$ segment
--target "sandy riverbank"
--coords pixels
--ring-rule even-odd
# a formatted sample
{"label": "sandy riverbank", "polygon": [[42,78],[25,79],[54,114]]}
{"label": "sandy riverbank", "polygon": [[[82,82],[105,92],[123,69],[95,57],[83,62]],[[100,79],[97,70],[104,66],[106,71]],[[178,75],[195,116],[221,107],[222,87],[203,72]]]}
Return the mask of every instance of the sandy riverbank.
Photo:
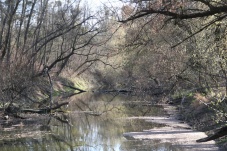
{"label": "sandy riverbank", "polygon": [[208,136],[203,132],[200,132],[192,129],[189,125],[177,119],[177,111],[175,107],[167,105],[164,106],[164,107],[167,113],[167,115],[160,117],[133,117],[131,118],[143,119],[149,122],[157,123],[166,125],[165,127],[155,128],[147,130],[143,130],[142,132],[134,132],[124,133],[124,137],[128,139],[150,140],[159,140],[161,144],[162,143],[170,143],[174,146],[178,146],[184,150],[182,151],[218,151],[219,149],[215,143],[214,141],[205,142],[201,143],[197,143],[195,140],[203,138]]}

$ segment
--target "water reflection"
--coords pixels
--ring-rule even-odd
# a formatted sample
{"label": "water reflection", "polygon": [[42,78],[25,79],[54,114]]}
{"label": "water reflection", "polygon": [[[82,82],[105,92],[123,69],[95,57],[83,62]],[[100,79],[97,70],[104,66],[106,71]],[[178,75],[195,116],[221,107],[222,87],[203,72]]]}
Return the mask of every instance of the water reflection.
{"label": "water reflection", "polygon": [[[50,116],[39,117],[39,121],[34,120],[18,121],[19,123],[23,122],[23,126],[14,127],[15,123],[11,123],[3,125],[1,130],[0,151],[24,151],[28,150],[35,151],[107,151],[126,151],[130,150],[141,151],[153,150],[158,151],[170,151],[179,150],[179,148],[175,148],[169,144],[160,144],[162,143],[146,140],[140,141],[127,139],[122,136],[124,132],[141,131],[145,129],[150,129],[161,125],[145,122],[144,120],[126,119],[126,117],[143,116],[153,116],[163,114],[163,110],[162,107],[152,104],[149,98],[141,98],[115,94],[97,94],[85,93],[69,98],[71,101],[64,114],[57,114]],[[6,128],[10,129],[7,132]]]}

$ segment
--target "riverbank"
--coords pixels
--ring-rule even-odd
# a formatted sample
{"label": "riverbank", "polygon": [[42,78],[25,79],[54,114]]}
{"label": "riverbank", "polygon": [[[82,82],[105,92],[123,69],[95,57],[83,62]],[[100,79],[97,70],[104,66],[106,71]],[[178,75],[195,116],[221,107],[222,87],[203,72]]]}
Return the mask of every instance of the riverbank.
{"label": "riverbank", "polygon": [[174,146],[176,146],[182,148],[182,150],[187,151],[218,151],[219,147],[215,144],[215,141],[211,141],[207,142],[197,143],[196,140],[202,138],[207,137],[207,136],[204,132],[200,132],[194,129],[193,128],[193,127],[179,119],[180,118],[179,113],[176,106],[167,105],[163,105],[166,112],[166,116],[156,117],[133,117],[131,118],[136,118],[143,119],[148,122],[163,124],[167,125],[166,126],[158,128],[148,129],[150,130],[144,130],[141,132],[134,132],[124,133],[124,137],[128,139],[149,140],[158,140],[160,144],[161,143],[170,143]]}
{"label": "riverbank", "polygon": [[[223,126],[224,128],[226,124],[225,120],[226,121],[224,116],[219,116],[222,111],[221,107],[220,110],[215,109],[215,105],[213,104],[218,101],[216,100],[212,100],[214,99],[212,96],[208,95],[206,96],[199,93],[195,93],[195,94],[189,97],[185,97],[183,101],[173,101],[175,106],[177,106],[179,113],[179,119],[187,122],[192,128],[206,133],[207,135],[212,136],[213,134],[217,134],[217,133]],[[216,137],[215,141],[218,146],[219,146],[219,150],[223,150],[223,151],[227,150],[227,145],[226,136],[221,136],[223,137]],[[224,109],[226,107],[225,104],[222,105],[220,104]],[[219,102],[222,103],[226,103],[224,102]]]}

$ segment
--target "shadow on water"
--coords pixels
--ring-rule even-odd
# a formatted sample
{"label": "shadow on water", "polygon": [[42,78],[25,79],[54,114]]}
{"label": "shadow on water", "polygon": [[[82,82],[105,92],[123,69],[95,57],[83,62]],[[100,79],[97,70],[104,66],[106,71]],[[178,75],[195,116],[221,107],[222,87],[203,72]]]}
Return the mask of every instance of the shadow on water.
{"label": "shadow on water", "polygon": [[181,148],[177,148],[167,143],[160,143],[159,141],[141,140],[131,140],[123,137],[123,133],[128,132],[136,132],[162,126],[162,125],[153,123],[138,119],[129,118],[129,117],[148,116],[159,116],[164,114],[163,108],[149,100],[153,99],[146,96],[147,97],[140,97],[115,94],[105,94],[85,93],[68,98],[71,101],[68,107],[64,109],[66,112],[62,114],[57,114],[50,116],[46,115],[34,117],[27,120],[19,121],[8,121],[0,126],[0,150],[3,151],[31,151],[56,151],[60,150],[64,151],[66,150],[77,151],[126,151],[130,150],[141,151],[175,151],[182,150]]}

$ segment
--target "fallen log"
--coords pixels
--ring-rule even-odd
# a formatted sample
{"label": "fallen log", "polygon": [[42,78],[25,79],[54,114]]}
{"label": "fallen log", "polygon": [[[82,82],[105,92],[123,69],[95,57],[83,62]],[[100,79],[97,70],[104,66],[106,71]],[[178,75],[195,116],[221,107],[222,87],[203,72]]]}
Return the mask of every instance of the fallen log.
{"label": "fallen log", "polygon": [[208,136],[208,137],[196,140],[196,142],[205,142],[217,139],[218,138],[222,137],[226,135],[227,135],[227,126],[225,126],[223,127],[216,132],[212,135]]}
{"label": "fallen log", "polygon": [[68,102],[62,102],[62,103],[55,105],[51,107],[44,108],[40,109],[21,109],[20,112],[23,113],[32,113],[45,114],[49,113],[53,110],[59,109],[61,107],[65,105],[68,105],[70,103]]}

